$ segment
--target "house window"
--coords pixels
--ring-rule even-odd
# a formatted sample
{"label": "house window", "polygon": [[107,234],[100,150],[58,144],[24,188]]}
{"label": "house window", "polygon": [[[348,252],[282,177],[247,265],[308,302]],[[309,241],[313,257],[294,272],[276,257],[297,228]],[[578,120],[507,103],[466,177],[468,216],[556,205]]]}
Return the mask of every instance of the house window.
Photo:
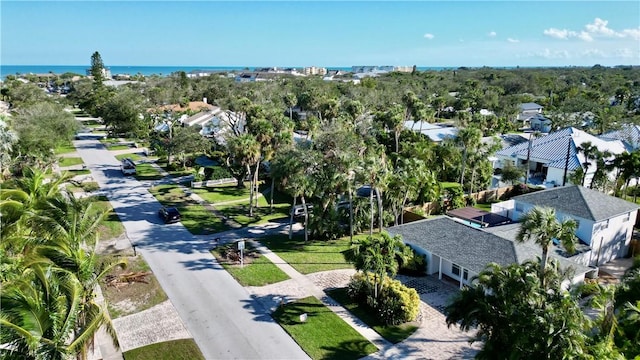
{"label": "house window", "polygon": [[605,220],[607,221],[601,223],[601,227],[600,225],[601,230],[606,229],[609,227],[609,220]]}
{"label": "house window", "polygon": [[452,268],[451,270],[453,275],[458,276],[459,278],[460,274],[460,267],[458,265],[452,264]]}
{"label": "house window", "polygon": [[627,213],[623,219],[623,222],[626,222],[630,220],[630,214],[632,213]]}
{"label": "house window", "polygon": [[516,211],[521,212],[522,212],[524,208],[522,204],[517,203],[516,206]]}
{"label": "house window", "polygon": [[465,269],[463,271],[463,278],[465,281],[468,280],[468,271],[469,270]]}

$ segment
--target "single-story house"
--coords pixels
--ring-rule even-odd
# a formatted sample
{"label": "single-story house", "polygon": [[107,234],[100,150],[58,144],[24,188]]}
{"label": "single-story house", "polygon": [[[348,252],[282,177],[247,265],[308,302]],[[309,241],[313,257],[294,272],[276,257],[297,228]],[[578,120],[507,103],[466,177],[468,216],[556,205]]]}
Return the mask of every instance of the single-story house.
{"label": "single-story house", "polygon": [[426,136],[432,141],[437,143],[441,142],[446,139],[451,138],[455,138],[459,130],[455,127],[445,124],[429,123],[425,121],[405,121],[404,125],[405,129],[410,130],[421,133]]}
{"label": "single-story house", "polygon": [[[579,147],[588,141],[600,151],[609,151],[613,156],[626,151],[624,144],[620,140],[606,141],[573,127],[568,127],[558,131],[533,139],[529,148],[529,141],[500,150],[494,155],[499,159],[497,167],[501,168],[508,162],[517,166],[525,166],[529,157],[529,171],[534,177],[538,177],[549,187],[564,185],[565,168],[568,174],[585,165],[586,161],[583,153],[578,151]],[[596,170],[595,161],[591,161],[585,177],[585,185],[589,186]],[[615,176],[613,171],[610,177]]]}
{"label": "single-story house", "polygon": [[[520,244],[513,241],[478,228],[471,227],[447,216],[438,217],[409,223],[388,228],[388,233],[393,236],[401,235],[405,243],[417,252],[426,256],[428,274],[438,274],[439,279],[447,277],[458,282],[460,287],[471,284],[472,278],[485,269],[488,264],[493,263],[503,266],[535,259],[542,254],[542,249],[533,243]],[[573,262],[564,258],[554,251],[550,251],[550,257],[559,260],[562,267],[574,267],[575,275],[571,282],[576,283],[582,281],[586,273],[592,270],[587,267]],[[500,225],[491,229],[500,229]]]}
{"label": "single-story house", "polygon": [[517,196],[508,201],[492,204],[491,212],[507,217],[514,221],[519,221],[521,217],[535,206],[555,208],[558,220],[562,221],[567,218],[572,218],[578,222],[577,236],[581,242],[589,247],[591,251],[580,254],[573,260],[587,266],[597,266],[615,259],[624,257],[628,254],[639,205],[593,190],[580,186],[573,186],[559,187]]}

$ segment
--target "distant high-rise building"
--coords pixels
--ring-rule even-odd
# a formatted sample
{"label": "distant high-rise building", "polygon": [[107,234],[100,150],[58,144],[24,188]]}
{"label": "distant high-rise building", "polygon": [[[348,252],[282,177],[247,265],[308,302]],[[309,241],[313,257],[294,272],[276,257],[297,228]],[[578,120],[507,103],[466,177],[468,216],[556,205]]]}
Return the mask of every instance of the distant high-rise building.
{"label": "distant high-rise building", "polygon": [[318,67],[313,66],[309,67],[305,67],[303,70],[303,74],[306,75],[323,75],[327,74],[327,69],[323,67]]}

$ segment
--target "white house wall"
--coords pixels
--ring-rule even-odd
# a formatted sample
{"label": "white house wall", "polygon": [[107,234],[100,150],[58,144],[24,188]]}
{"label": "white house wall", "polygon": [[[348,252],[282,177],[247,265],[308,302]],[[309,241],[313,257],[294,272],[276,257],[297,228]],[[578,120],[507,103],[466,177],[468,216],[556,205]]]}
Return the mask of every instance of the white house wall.
{"label": "white house wall", "polygon": [[597,266],[618,258],[625,257],[628,253],[633,230],[637,215],[637,211],[633,211],[611,219],[599,222],[594,224],[592,236],[592,256],[590,265]]}

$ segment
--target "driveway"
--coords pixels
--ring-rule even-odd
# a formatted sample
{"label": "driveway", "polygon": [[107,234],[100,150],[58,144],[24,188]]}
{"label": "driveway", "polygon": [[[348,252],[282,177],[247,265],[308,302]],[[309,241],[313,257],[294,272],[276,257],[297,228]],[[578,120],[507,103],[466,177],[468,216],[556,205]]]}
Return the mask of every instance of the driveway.
{"label": "driveway", "polygon": [[[250,297],[247,291],[216,263],[209,251],[210,243],[206,238],[193,236],[180,223],[164,225],[156,215],[160,204],[136,178],[122,176],[119,167],[119,163],[112,154],[96,140],[77,140],[75,144],[78,152],[114,208],[123,224],[132,243],[149,265],[199,347],[206,359],[307,359],[307,355],[269,315],[268,311]],[[248,231],[256,232],[277,230],[284,225],[272,224],[272,229],[258,230],[241,230],[224,234],[228,238],[246,235]]]}

